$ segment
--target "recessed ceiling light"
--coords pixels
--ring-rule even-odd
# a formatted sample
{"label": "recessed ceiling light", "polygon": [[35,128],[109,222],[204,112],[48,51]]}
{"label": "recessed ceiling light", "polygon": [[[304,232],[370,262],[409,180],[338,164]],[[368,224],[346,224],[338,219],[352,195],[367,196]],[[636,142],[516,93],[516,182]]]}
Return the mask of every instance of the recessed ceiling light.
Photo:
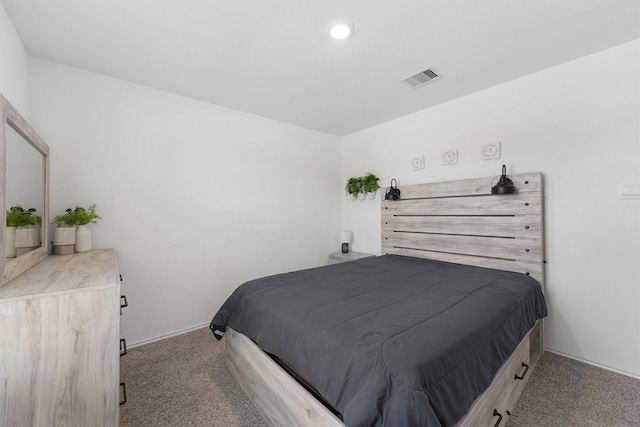
{"label": "recessed ceiling light", "polygon": [[343,19],[337,19],[330,22],[328,28],[331,37],[337,40],[342,40],[350,36],[354,30],[354,24],[350,21]]}

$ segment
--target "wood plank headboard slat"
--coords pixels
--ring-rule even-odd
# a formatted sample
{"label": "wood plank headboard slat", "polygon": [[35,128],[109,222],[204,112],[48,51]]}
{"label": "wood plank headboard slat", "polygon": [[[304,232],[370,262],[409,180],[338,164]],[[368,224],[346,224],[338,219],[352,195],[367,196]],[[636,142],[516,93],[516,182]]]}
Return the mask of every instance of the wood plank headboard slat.
{"label": "wood plank headboard slat", "polygon": [[542,257],[542,242],[538,239],[522,239],[500,238],[477,236],[445,235],[414,233],[392,232],[383,232],[383,247],[387,246],[385,242],[393,242],[394,247],[412,248],[442,252],[456,253],[465,255],[482,256],[507,259],[533,261],[540,261]]}
{"label": "wood plank headboard slat", "polygon": [[505,237],[539,238],[541,231],[540,215],[498,216],[459,216],[455,217],[447,216],[404,216],[382,215],[382,231],[395,231],[471,235]]}
{"label": "wood plank headboard slat", "polygon": [[529,275],[535,279],[541,284],[543,283],[543,267],[540,263],[520,261],[516,262],[489,258],[468,256],[456,254],[450,254],[410,249],[396,248],[393,253],[399,255],[410,256],[418,258],[424,258],[475,266],[516,272]]}
{"label": "wood plank headboard slat", "polygon": [[540,193],[522,193],[510,195],[478,195],[471,197],[456,197],[417,199],[404,199],[397,201],[386,200],[382,202],[382,212],[386,215],[406,216],[411,215],[489,215],[526,215],[539,214],[541,209]]}
{"label": "wood plank headboard slat", "polygon": [[[449,197],[480,195],[491,194],[491,185],[499,180],[495,177],[480,178],[463,180],[401,186],[401,195],[403,200],[418,198]],[[540,192],[542,187],[542,177],[541,173],[527,173],[510,176],[519,193],[536,192]]]}

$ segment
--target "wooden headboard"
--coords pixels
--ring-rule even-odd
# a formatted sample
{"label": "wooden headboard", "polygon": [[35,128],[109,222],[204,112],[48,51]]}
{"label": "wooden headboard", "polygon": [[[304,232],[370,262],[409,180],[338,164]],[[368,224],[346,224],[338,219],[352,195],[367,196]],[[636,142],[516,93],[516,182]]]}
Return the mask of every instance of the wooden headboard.
{"label": "wooden headboard", "polygon": [[515,194],[491,195],[491,185],[498,181],[493,177],[434,183],[400,186],[401,200],[382,200],[382,253],[404,255],[518,272],[530,275],[544,287],[543,189],[541,173],[530,173],[510,176],[516,188]]}

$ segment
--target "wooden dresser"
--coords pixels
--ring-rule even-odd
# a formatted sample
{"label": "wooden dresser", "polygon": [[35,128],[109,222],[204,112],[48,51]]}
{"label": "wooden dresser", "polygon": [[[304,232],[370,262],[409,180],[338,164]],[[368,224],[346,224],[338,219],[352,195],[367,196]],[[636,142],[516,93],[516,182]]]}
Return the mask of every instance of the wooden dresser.
{"label": "wooden dresser", "polygon": [[115,250],[97,250],[66,256],[50,256],[0,289],[0,426],[117,426],[119,417],[119,359],[120,279]]}

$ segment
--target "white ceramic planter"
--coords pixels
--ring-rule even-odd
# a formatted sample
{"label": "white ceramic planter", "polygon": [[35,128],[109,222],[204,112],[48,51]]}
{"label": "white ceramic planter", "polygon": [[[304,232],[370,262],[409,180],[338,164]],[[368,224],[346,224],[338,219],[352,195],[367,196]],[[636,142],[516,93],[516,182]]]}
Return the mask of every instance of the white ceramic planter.
{"label": "white ceramic planter", "polygon": [[75,227],[57,227],[54,232],[54,246],[53,251],[54,255],[72,255],[75,251],[76,229]]}
{"label": "white ceramic planter", "polygon": [[5,227],[5,258],[12,258],[16,257],[15,237],[16,235],[16,227]]}
{"label": "white ceramic planter", "polygon": [[86,225],[79,225],[76,230],[75,243],[75,252],[87,252],[91,250],[91,233],[88,229]]}
{"label": "white ceramic planter", "polygon": [[72,245],[75,244],[76,236],[76,231],[75,227],[57,227],[54,232],[54,246]]}
{"label": "white ceramic planter", "polygon": [[15,248],[31,248],[40,247],[41,239],[41,227],[36,227],[34,228],[17,228],[15,234]]}

